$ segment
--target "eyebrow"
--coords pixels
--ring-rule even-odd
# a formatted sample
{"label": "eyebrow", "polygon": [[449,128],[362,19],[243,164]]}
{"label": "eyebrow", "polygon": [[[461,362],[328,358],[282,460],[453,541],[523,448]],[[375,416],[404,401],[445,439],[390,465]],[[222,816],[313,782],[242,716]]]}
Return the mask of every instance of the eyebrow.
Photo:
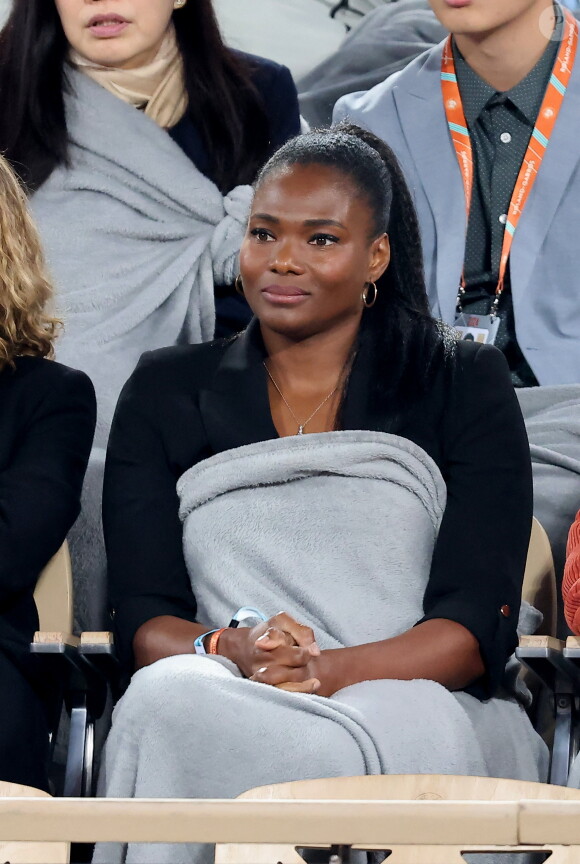
{"label": "eyebrow", "polygon": [[[303,222],[304,226],[309,227],[335,226],[346,230],[344,224],[338,221],[331,219],[308,219]],[[278,218],[266,213],[254,213],[251,217],[252,219],[256,219],[274,224],[279,224],[280,220]]]}

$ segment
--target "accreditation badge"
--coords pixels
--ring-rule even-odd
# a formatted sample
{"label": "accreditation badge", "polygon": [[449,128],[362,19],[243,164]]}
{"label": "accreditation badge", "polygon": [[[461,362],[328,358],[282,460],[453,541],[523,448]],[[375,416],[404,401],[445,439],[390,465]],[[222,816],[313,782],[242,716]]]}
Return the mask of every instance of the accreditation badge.
{"label": "accreditation badge", "polygon": [[454,328],[457,332],[460,339],[466,341],[472,341],[483,344],[494,344],[500,325],[500,319],[498,315],[476,315],[463,312],[458,314],[454,324]]}

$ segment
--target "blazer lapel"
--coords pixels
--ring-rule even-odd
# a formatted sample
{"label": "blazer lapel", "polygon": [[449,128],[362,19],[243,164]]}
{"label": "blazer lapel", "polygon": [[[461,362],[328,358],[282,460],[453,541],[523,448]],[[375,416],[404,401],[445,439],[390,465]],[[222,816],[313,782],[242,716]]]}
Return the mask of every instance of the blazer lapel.
{"label": "blazer lapel", "polygon": [[[435,226],[435,241],[436,257],[434,274],[439,308],[432,311],[448,322],[453,322],[457,292],[460,281],[463,264],[466,228],[465,196],[460,171],[448,128],[443,105],[440,80],[442,46],[437,46],[430,54],[422,68],[411,81],[395,86],[394,96],[401,129],[415,168],[414,173],[422,187],[432,213]],[[421,218],[420,203],[418,209]]]}
{"label": "blazer lapel", "polygon": [[278,437],[271,416],[268,395],[266,373],[263,364],[265,353],[261,338],[258,322],[254,319],[244,333],[237,337],[226,350],[209,387],[200,391],[199,404],[209,443],[214,453]]}
{"label": "blazer lapel", "polygon": [[580,150],[577,145],[580,134],[580,55],[579,51],[569,85],[537,178],[515,234],[511,254],[512,291],[515,301],[520,303],[530,284],[536,261],[560,204],[569,187],[572,176],[580,164]]}

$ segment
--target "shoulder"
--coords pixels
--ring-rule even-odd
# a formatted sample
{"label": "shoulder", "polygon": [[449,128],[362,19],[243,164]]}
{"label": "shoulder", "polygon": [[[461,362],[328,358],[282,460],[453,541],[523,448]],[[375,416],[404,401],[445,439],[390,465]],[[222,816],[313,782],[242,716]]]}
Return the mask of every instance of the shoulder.
{"label": "shoulder", "polygon": [[268,59],[254,55],[236,52],[238,57],[244,60],[250,73],[253,83],[261,98],[270,122],[275,127],[272,131],[272,145],[274,150],[291,136],[299,133],[300,129],[298,97],[297,89],[290,70],[285,66]]}
{"label": "shoulder", "polygon": [[122,394],[137,396],[142,394],[148,399],[154,396],[173,394],[177,391],[193,392],[207,386],[233,339],[228,338],[200,344],[174,346],[143,353]]}
{"label": "shoulder", "polygon": [[273,84],[279,85],[284,82],[293,83],[291,72],[286,66],[264,57],[239,51],[235,51],[236,56],[244,62],[249,70],[253,83],[259,90],[266,89],[270,89]]}
{"label": "shoulder", "polygon": [[464,386],[468,381],[481,387],[485,388],[494,384],[508,385],[512,388],[509,366],[503,353],[494,346],[461,340],[457,342],[456,355],[456,386]]}
{"label": "shoulder", "polygon": [[355,120],[357,115],[368,115],[378,110],[382,110],[391,103],[395,89],[410,90],[421,96],[429,97],[434,87],[439,88],[442,49],[444,43],[440,43],[419,55],[402,70],[391,75],[383,81],[366,91],[361,91],[345,95],[337,101],[334,111],[334,122],[349,117]]}
{"label": "shoulder", "polygon": [[458,341],[454,369],[446,399],[446,427],[451,436],[468,432],[493,428],[493,435],[521,436],[525,440],[524,422],[512,381],[508,363],[502,352],[494,346],[477,344],[472,342]]}
{"label": "shoulder", "polygon": [[16,358],[14,370],[6,369],[2,374],[7,376],[7,383],[29,393],[37,402],[60,400],[77,400],[90,405],[95,405],[95,394],[92,382],[84,372],[45,358],[24,356]]}

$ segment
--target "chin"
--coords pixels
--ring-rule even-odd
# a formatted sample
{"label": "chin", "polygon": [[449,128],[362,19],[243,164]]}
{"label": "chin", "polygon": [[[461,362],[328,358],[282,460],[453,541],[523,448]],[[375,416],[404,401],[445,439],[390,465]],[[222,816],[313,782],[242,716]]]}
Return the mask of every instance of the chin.
{"label": "chin", "polygon": [[315,334],[317,332],[317,328],[313,321],[301,314],[293,314],[298,310],[284,309],[259,309],[254,312],[261,325],[278,334],[291,339],[302,339]]}
{"label": "chin", "polygon": [[442,26],[452,33],[459,35],[473,35],[491,29],[492,25],[484,20],[485,18],[484,10],[475,8],[473,4],[455,8],[448,5],[442,0],[432,3],[433,10]]}

